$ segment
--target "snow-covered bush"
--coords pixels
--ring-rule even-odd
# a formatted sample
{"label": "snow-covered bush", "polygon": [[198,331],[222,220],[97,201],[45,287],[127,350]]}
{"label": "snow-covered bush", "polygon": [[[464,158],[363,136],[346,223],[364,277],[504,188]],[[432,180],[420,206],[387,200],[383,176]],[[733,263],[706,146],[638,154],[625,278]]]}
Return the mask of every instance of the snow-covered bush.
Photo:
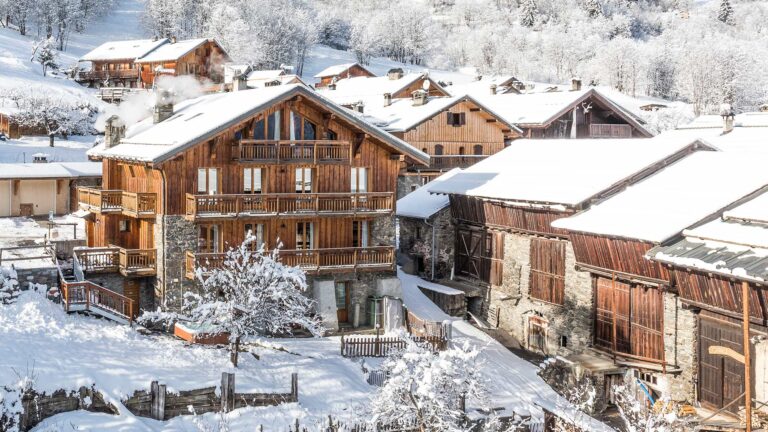
{"label": "snow-covered bush", "polygon": [[0,267],[0,304],[9,304],[15,302],[20,293],[20,289],[16,272],[13,268]]}
{"label": "snow-covered bush", "polygon": [[638,401],[632,383],[628,379],[625,383],[614,387],[614,393],[617,406],[622,419],[628,432],[686,432],[692,430],[692,418],[688,416],[681,416],[678,411],[679,405],[666,398],[661,400],[649,409],[644,402]]}
{"label": "snow-covered bush", "polygon": [[555,358],[548,358],[541,366],[539,374],[548,384],[564,398],[562,406],[564,410],[574,407],[578,410],[568,422],[557,416],[554,422],[554,432],[578,432],[582,430],[573,424],[579,424],[581,420],[593,414],[596,408],[597,394],[596,383],[594,377],[584,374],[577,376],[569,365],[562,361]]}
{"label": "snow-covered bush", "polygon": [[248,335],[271,335],[290,334],[296,326],[307,330],[317,337],[325,331],[319,319],[314,313],[314,301],[305,294],[308,290],[305,273],[299,268],[285,265],[280,262],[278,248],[268,253],[262,249],[254,251],[250,248],[257,238],[250,235],[240,246],[229,249],[222,264],[206,269],[204,265],[196,269],[196,275],[202,287],[202,294],[188,293],[185,299],[185,308],[192,320],[223,332],[229,333],[232,344],[232,362],[237,367],[237,354],[241,337]]}
{"label": "snow-covered bush", "polygon": [[[0,98],[12,99],[19,110],[13,114],[13,118],[20,126],[33,129],[44,130],[48,136],[60,135],[65,137],[69,135],[84,135],[96,132],[93,125],[98,113],[98,108],[85,99],[70,100],[64,98],[37,92],[31,88],[19,90],[3,94]],[[53,139],[50,144],[53,146]]]}

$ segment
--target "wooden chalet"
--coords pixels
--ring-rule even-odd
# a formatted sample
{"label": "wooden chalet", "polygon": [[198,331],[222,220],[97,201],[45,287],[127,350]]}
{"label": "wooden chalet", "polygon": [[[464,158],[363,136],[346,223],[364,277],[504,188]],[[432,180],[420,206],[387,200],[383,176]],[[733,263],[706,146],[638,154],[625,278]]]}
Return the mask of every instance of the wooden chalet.
{"label": "wooden chalet", "polygon": [[284,263],[300,266],[308,273],[320,313],[331,328],[346,322],[364,324],[369,295],[382,295],[385,288],[396,283],[394,268],[394,213],[397,176],[402,162],[429,164],[428,156],[318,95],[309,87],[299,84],[208,95],[173,106],[162,98],[153,117],[125,131],[117,118],[109,119],[105,144],[90,151],[89,156],[104,160],[104,181],[102,189],[80,188],[81,204],[95,213],[94,221],[87,224],[88,244],[96,250],[80,252],[80,262],[88,271],[109,262],[109,268],[130,278],[144,278],[141,283],[152,286],[163,303],[179,308],[182,291],[195,288],[194,273],[199,266],[212,267],[223,260],[226,249],[239,244],[250,231],[268,250],[282,245],[280,256]]}
{"label": "wooden chalet", "polygon": [[385,76],[378,77],[374,76],[363,76],[341,79],[326,87],[316,89],[320,94],[347,108],[364,111],[366,106],[383,106],[385,95],[392,100],[412,98],[417,91],[425,91],[427,97],[452,96],[440,84],[424,73],[405,73],[400,69],[393,69]]}
{"label": "wooden chalet", "polygon": [[116,41],[104,43],[82,57],[78,62],[90,62],[90,69],[76,71],[75,80],[80,83],[91,87],[152,88],[156,75],[169,75],[173,76],[190,75],[220,84],[223,80],[223,64],[230,60],[228,55],[214,39],[197,39],[177,41],[173,38],[167,39]]}
{"label": "wooden chalet", "polygon": [[596,89],[582,89],[581,84],[576,81],[570,90],[563,90],[558,87],[552,91],[544,92],[496,94],[492,91],[488,93],[471,94],[510,123],[523,130],[523,137],[536,139],[583,138],[640,138],[654,135],[644,127],[644,121],[636,115]]}
{"label": "wooden chalet", "polygon": [[748,283],[749,293],[750,336],[759,342],[752,346],[751,369],[756,371],[752,381],[754,399],[765,400],[768,395],[763,373],[768,359],[765,340],[768,333],[767,287],[768,271],[768,193],[763,193],[751,200],[722,213],[715,219],[683,232],[683,238],[671,244],[654,247],[646,254],[655,263],[660,263],[669,274],[672,287],[677,291],[683,304],[697,312],[698,320],[696,328],[697,350],[697,399],[703,406],[715,410],[723,409],[735,415],[744,404],[742,395],[745,389],[744,367],[736,358],[710,353],[710,347],[726,347],[737,353],[744,354],[742,283]]}
{"label": "wooden chalet", "polygon": [[[721,152],[699,152],[674,164],[628,189],[574,216],[552,222],[553,229],[567,230],[579,269],[590,272],[594,289],[594,346],[613,356],[616,363],[649,373],[645,380],[649,387],[676,400],[692,400],[694,396],[696,346],[694,333],[698,317],[689,309],[681,308],[682,292],[673,290],[670,270],[659,262],[645,259],[649,250],[676,242],[686,228],[702,223],[741,199],[768,185],[768,174],[759,172],[753,155]],[[716,172],[729,172],[720,177]]]}
{"label": "wooden chalet", "polygon": [[322,88],[327,87],[339,80],[357,77],[376,77],[376,75],[358,63],[348,63],[346,64],[332,65],[313,76],[320,81],[315,83],[315,88]]}

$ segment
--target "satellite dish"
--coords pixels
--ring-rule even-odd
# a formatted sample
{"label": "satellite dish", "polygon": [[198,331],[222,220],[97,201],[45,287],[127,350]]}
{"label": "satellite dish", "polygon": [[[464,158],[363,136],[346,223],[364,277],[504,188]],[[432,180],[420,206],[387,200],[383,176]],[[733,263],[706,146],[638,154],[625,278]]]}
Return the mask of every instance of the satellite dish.
{"label": "satellite dish", "polygon": [[430,89],[430,81],[427,79],[425,79],[422,84],[422,88],[427,91]]}

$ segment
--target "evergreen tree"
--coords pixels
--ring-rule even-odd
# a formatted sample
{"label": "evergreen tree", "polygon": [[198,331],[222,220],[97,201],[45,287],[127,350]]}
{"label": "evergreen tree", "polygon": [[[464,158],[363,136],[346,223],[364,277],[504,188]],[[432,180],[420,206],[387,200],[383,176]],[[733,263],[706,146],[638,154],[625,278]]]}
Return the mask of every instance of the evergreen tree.
{"label": "evergreen tree", "polygon": [[521,4],[520,11],[520,24],[526,27],[532,27],[536,22],[536,18],[538,11],[535,0],[523,0]]}
{"label": "evergreen tree", "polygon": [[718,20],[726,24],[730,25],[734,25],[733,18],[733,9],[731,5],[729,0],[721,0],[721,1],[717,16]]}
{"label": "evergreen tree", "polygon": [[49,68],[53,70],[58,69],[57,58],[57,53],[54,47],[54,42],[52,38],[50,38],[45,40],[42,44],[37,47],[37,61],[42,65],[43,71],[42,69],[43,76],[45,76]]}

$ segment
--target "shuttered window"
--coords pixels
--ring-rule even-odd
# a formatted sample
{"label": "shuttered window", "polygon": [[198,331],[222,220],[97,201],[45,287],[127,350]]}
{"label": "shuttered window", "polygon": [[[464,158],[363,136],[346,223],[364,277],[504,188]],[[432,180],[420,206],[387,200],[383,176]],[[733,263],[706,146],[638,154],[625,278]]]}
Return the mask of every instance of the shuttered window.
{"label": "shuttered window", "polygon": [[565,278],[565,242],[561,240],[556,240],[541,238],[533,238],[530,247],[530,297],[558,305],[564,304]]}
{"label": "shuttered window", "polygon": [[457,127],[466,124],[466,113],[455,113],[447,112],[447,124],[453,126]]}

